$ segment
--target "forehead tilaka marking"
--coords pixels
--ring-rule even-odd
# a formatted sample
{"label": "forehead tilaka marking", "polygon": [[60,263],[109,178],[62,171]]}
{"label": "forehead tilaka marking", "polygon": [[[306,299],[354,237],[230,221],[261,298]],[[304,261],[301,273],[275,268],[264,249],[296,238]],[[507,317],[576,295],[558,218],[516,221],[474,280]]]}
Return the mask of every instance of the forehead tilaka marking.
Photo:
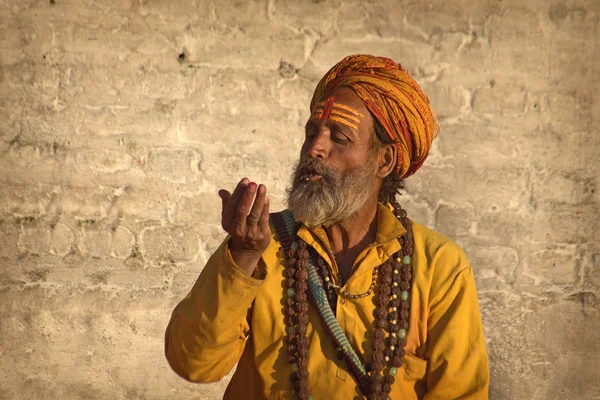
{"label": "forehead tilaka marking", "polygon": [[[331,115],[329,119],[330,119],[334,116],[342,117],[347,119],[358,124],[360,123],[360,119],[357,117],[343,111],[338,110],[334,107],[331,111],[330,115]],[[321,118],[323,113],[323,109],[319,108],[318,108],[314,111],[316,118]]]}
{"label": "forehead tilaka marking", "polygon": [[330,96],[326,101],[324,105],[324,108],[321,114],[320,119],[321,120],[328,120],[330,116],[334,102],[334,96]]}
{"label": "forehead tilaka marking", "polygon": [[313,112],[314,117],[322,121],[325,120],[329,120],[343,124],[352,128],[358,131],[358,125],[364,116],[362,113],[351,107],[344,104],[333,102],[333,97],[331,96],[324,102],[317,103]]}

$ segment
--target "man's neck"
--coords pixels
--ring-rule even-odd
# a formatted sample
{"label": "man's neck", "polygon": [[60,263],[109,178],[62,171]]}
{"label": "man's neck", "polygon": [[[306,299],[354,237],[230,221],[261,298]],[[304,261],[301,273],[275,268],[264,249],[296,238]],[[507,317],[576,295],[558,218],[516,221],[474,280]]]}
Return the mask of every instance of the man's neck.
{"label": "man's neck", "polygon": [[374,242],[377,230],[377,197],[373,197],[349,220],[341,223],[332,225],[326,229],[331,248],[334,254],[345,253],[350,250],[353,253],[358,250],[357,254],[369,245]]}

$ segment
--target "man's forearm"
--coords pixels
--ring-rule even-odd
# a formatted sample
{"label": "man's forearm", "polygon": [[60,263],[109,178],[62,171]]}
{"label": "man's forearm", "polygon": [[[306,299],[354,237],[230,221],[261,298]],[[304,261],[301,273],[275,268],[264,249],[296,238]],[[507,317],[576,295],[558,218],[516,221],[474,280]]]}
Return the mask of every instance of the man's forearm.
{"label": "man's forearm", "polygon": [[190,293],[174,310],[165,335],[165,354],[172,368],[180,375],[186,379],[197,382],[210,382],[219,380],[229,372],[237,362],[243,351],[246,337],[251,329],[246,318],[249,309],[263,281],[251,278],[234,263],[224,243],[210,259]]}

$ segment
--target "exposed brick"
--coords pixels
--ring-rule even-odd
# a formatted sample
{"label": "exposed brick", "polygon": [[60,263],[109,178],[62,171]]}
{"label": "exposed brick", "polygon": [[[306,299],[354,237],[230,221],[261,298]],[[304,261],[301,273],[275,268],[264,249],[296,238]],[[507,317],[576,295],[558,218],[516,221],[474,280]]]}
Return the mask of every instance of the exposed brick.
{"label": "exposed brick", "polygon": [[67,165],[72,161],[74,170],[77,166],[81,165],[90,169],[95,172],[106,174],[111,174],[120,171],[128,170],[132,167],[133,161],[132,156],[126,153],[112,150],[89,151],[81,151],[77,152]]}
{"label": "exposed brick", "polygon": [[316,82],[309,81],[304,79],[294,79],[292,80],[287,80],[278,87],[279,99],[280,105],[285,108],[289,108],[306,112],[309,108],[310,103]]}
{"label": "exposed brick", "polygon": [[2,238],[0,242],[0,258],[13,259],[17,257],[19,253],[18,246],[19,237],[20,231],[19,227],[12,220],[4,219],[0,219],[0,234]]}
{"label": "exposed brick", "polygon": [[[324,33],[332,29],[332,10],[340,7],[340,0],[328,1],[316,1],[298,2],[286,0],[270,0],[269,17],[273,20],[278,22],[283,26],[289,26],[295,29],[309,28]],[[315,18],[316,15],[327,15],[329,18]],[[348,4],[348,8],[354,6],[354,4]]]}
{"label": "exposed brick", "polygon": [[561,206],[549,208],[542,215],[539,211],[531,226],[527,229],[528,233],[527,237],[533,240],[542,242],[545,241],[574,244],[579,243],[595,242],[600,240],[600,230],[596,228],[600,223],[600,207],[596,203],[591,205]]}
{"label": "exposed brick", "polygon": [[61,190],[57,196],[57,200],[60,205],[60,212],[79,220],[92,221],[100,220],[106,217],[109,208],[112,202],[114,190],[107,188],[71,187],[66,187]]}
{"label": "exposed brick", "polygon": [[564,129],[571,132],[578,127],[587,126],[592,122],[592,117],[591,110],[593,105],[592,100],[593,94],[585,88],[576,92],[572,92],[562,93],[557,91],[553,91],[548,94],[548,113],[550,113],[549,120],[554,124],[564,125]]}
{"label": "exposed brick", "polygon": [[497,83],[492,87],[487,87],[477,90],[473,99],[473,112],[486,116],[499,116],[518,117],[524,115],[527,110],[527,93],[523,88],[507,86],[502,86]]}
{"label": "exposed brick", "polygon": [[149,152],[145,164],[144,169],[149,177],[164,180],[175,183],[182,183],[195,181],[202,164],[202,157],[200,153],[190,150],[183,149],[179,150],[173,149],[154,149]]}
{"label": "exposed brick", "polygon": [[159,221],[166,220],[167,216],[167,200],[162,196],[155,196],[153,192],[149,191],[144,191],[133,188],[128,188],[115,199],[115,209],[123,215],[123,218],[127,220],[140,221],[148,220],[153,221]]}
{"label": "exposed brick", "polygon": [[124,227],[120,226],[114,230],[112,234],[111,243],[111,256],[123,259],[129,257],[132,253],[133,246],[135,245],[135,237],[132,231]]}
{"label": "exposed brick", "polygon": [[304,61],[304,40],[302,35],[293,33],[286,29],[268,32],[269,40],[264,40],[264,30],[260,36],[256,32],[251,36],[237,30],[226,29],[221,33],[210,31],[203,31],[199,29],[194,36],[188,35],[182,40],[182,46],[189,50],[188,61],[193,64],[197,63],[203,65],[240,68],[248,68],[247,59],[253,59],[252,68],[263,68],[276,70],[282,60],[295,65],[302,65]]}
{"label": "exposed brick", "polygon": [[548,17],[553,22],[554,28],[552,32],[552,43],[550,63],[551,78],[560,88],[571,88],[577,85],[583,84],[593,78],[594,64],[597,60],[596,52],[593,41],[586,40],[590,37],[596,37],[598,33],[598,12],[589,12],[585,9],[572,4],[557,3],[549,8]]}
{"label": "exposed brick", "polygon": [[421,87],[429,97],[433,108],[439,120],[459,117],[462,113],[463,108],[467,107],[469,99],[466,90],[454,83],[450,84],[441,84],[436,82],[432,84],[424,83]]}
{"label": "exposed brick", "polygon": [[597,292],[600,288],[600,252],[597,247],[594,249],[590,249],[588,253],[584,254],[582,258],[582,272],[584,284],[584,288]]}
{"label": "exposed brick", "polygon": [[47,209],[50,205],[54,197],[54,192],[52,187],[48,185],[22,185],[18,184],[10,185],[6,183],[2,183],[2,190],[0,190],[0,213],[6,215],[13,215],[19,217],[34,217],[46,214]]}
{"label": "exposed brick", "polygon": [[[393,7],[387,10],[392,18],[389,21],[402,21],[414,29],[421,31],[427,37],[438,35],[442,32],[467,32],[469,25],[469,20],[459,7],[456,1],[450,1],[444,3],[432,4],[416,2],[411,4],[407,4],[406,7]],[[470,5],[466,7],[472,7],[475,5]]]}
{"label": "exposed brick", "polygon": [[33,30],[31,26],[23,25],[18,19],[13,17],[13,11],[4,9],[0,11],[0,17],[3,23],[0,27],[0,48],[5,49],[19,47],[29,43],[28,37],[32,32]]}
{"label": "exposed brick", "polygon": [[111,234],[110,230],[103,226],[93,226],[97,224],[88,225],[86,224],[82,227],[81,236],[80,249],[84,254],[89,256],[103,259],[109,256],[111,252],[110,250],[111,246]]}
{"label": "exposed brick", "polygon": [[482,292],[491,291],[503,291],[507,289],[514,279],[515,268],[519,262],[519,256],[518,252],[515,248],[502,246],[484,246],[472,245],[466,244],[465,250],[475,275],[478,291]]}
{"label": "exposed brick", "polygon": [[[123,270],[119,270],[115,269],[106,271],[102,274],[96,274],[97,277],[105,280],[104,284],[135,291],[142,287],[155,289],[164,287],[164,272],[160,270],[147,270],[141,275],[139,271]],[[113,311],[118,311],[118,309],[110,307],[109,309]]]}
{"label": "exposed brick", "polygon": [[[490,242],[510,246],[517,246],[526,241],[532,240],[531,234],[531,230],[535,220],[535,215],[527,214],[520,215],[512,212],[503,212],[498,209],[496,210],[481,210],[478,216],[477,225],[477,238],[486,240]],[[546,232],[548,228],[546,226],[543,231]]]}
{"label": "exposed brick", "polygon": [[538,204],[542,204],[546,202],[576,204],[587,203],[598,200],[598,188],[595,186],[599,183],[593,178],[585,178],[581,176],[573,175],[567,176],[555,174],[542,174],[534,179],[532,194],[532,199]]}
{"label": "exposed brick", "polygon": [[176,19],[181,16],[185,16],[189,19],[191,15],[193,15],[202,20],[204,20],[203,16],[208,16],[208,6],[203,2],[180,0],[174,0],[167,2],[153,2],[141,3],[139,7],[139,12],[142,16],[146,17],[154,15],[164,20]]}
{"label": "exposed brick", "polygon": [[266,0],[250,0],[246,1],[232,0],[224,0],[217,4],[210,4],[210,9],[211,17],[215,19],[217,23],[232,26],[240,26],[245,30],[259,27],[266,23],[267,19],[267,13],[268,9]]}
{"label": "exposed brick", "polygon": [[[196,75],[207,82],[198,86],[197,90],[182,104],[182,108],[194,108],[200,105],[208,106],[210,113],[237,116],[272,116],[277,109],[277,91],[276,84],[281,77],[271,71],[259,70],[242,71],[229,68],[211,71],[199,70]],[[260,102],[255,101],[260,98]]]}
{"label": "exposed brick", "polygon": [[510,162],[520,161],[519,144],[519,140],[504,140],[507,136],[513,139],[512,133],[508,130],[490,127],[483,124],[473,123],[458,123],[444,125],[437,137],[434,141],[434,145],[438,148],[444,160],[450,160],[459,159],[470,163],[472,168],[481,169],[482,164],[491,168],[500,168]]}
{"label": "exposed brick", "polygon": [[[506,162],[502,166],[492,165],[485,165],[499,163],[503,160],[498,158],[494,161],[487,158],[478,158],[454,159],[452,164],[441,163],[437,166],[425,166],[414,176],[407,180],[407,190],[411,193],[417,193],[431,203],[434,204],[440,199],[460,206],[467,201],[479,210],[495,210],[516,209],[527,204],[528,200],[528,194],[524,179],[526,173],[516,161]],[[461,190],[457,191],[458,186]]]}
{"label": "exposed brick", "polygon": [[25,252],[38,255],[46,253],[48,251],[48,247],[50,236],[50,230],[42,224],[24,224],[21,230],[21,234],[19,238],[19,247]]}
{"label": "exposed brick", "polygon": [[[57,7],[38,7],[27,11],[20,16],[22,20],[35,27],[34,34],[31,39],[45,47],[59,46],[69,52],[83,54],[90,53],[99,53],[110,56],[116,52],[126,52],[135,49],[136,44],[140,43],[143,38],[143,34],[147,29],[140,20],[130,19],[127,15],[119,14],[114,14],[107,18],[103,18],[98,22],[98,11],[87,11],[83,10],[75,15],[60,12]],[[119,34],[114,34],[117,29]]]}
{"label": "exposed brick", "polygon": [[[119,62],[114,65],[87,65],[83,66],[75,65],[61,77],[61,98],[68,102],[75,102],[82,105],[99,107],[117,104],[125,106],[149,99],[167,98],[172,100],[185,98],[197,83],[184,67],[174,71],[165,70],[164,65],[161,69],[140,65],[133,68],[129,63]],[[164,84],[164,77],[167,73],[169,85]],[[170,52],[165,56],[171,56]],[[164,44],[160,45],[164,48]]]}
{"label": "exposed brick", "polygon": [[64,224],[58,223],[52,228],[50,235],[49,242],[49,252],[56,255],[60,256],[64,256],[71,252],[74,241],[75,236],[71,228]]}
{"label": "exposed brick", "polygon": [[561,246],[554,246],[551,248],[533,248],[529,247],[524,258],[524,264],[526,273],[532,276],[538,281],[561,285],[573,284],[578,280],[577,271],[581,264],[577,253],[577,249],[575,245],[567,246],[563,245]]}
{"label": "exposed brick", "polygon": [[[30,109],[36,107],[45,107],[51,109],[56,105],[52,103],[59,97],[60,89],[60,82],[64,75],[61,71],[51,68],[44,68],[44,66],[29,66],[25,69],[23,65],[17,65],[15,66],[6,66],[4,74],[6,83],[1,90],[4,98],[10,100],[12,104],[20,104],[25,109]],[[29,94],[38,93],[32,101],[24,101],[23,93]]]}
{"label": "exposed brick", "polygon": [[[394,37],[396,33],[402,31],[405,35],[407,32],[403,29],[403,24],[398,21],[394,24],[389,23],[393,18],[393,13],[382,4],[374,2],[350,1],[344,1],[343,6],[338,8],[335,26],[330,26],[331,22],[326,19],[316,21],[311,23],[315,24],[314,29],[325,34],[334,29],[339,30],[339,35],[344,38],[355,39],[361,39],[369,36],[374,37]],[[318,6],[323,7],[323,4],[319,4]],[[305,14],[309,16],[312,14]]]}
{"label": "exposed brick", "polygon": [[155,228],[148,228],[141,232],[140,236],[141,250],[143,256],[153,262],[181,262],[194,260],[197,256],[199,252],[200,246],[198,235],[194,233],[192,229],[188,228],[172,227],[157,227]]}
{"label": "exposed brick", "polygon": [[[526,74],[534,79],[544,79],[547,75],[552,55],[550,31],[544,23],[540,23],[539,12],[527,10],[523,7],[516,7],[510,10],[493,15],[486,22],[486,28],[489,33],[490,53],[490,58],[488,62],[492,64],[493,69],[499,70],[520,80],[519,73]],[[514,46],[515,42],[519,42],[519,46]]]}
{"label": "exposed brick", "polygon": [[[60,164],[63,164],[66,156],[63,154],[56,154],[50,145],[36,145],[32,144],[22,145],[15,144],[5,155],[0,162],[0,170],[5,171],[7,178],[20,184],[26,184],[33,185],[37,182],[50,183],[54,183],[60,181]],[[33,177],[29,173],[30,168],[39,172]],[[14,169],[14,173],[10,174],[7,172]]]}
{"label": "exposed brick", "polygon": [[177,208],[175,220],[176,223],[180,224],[209,223],[220,224],[220,219],[222,206],[222,202],[215,189],[214,193],[203,193],[196,195],[186,195],[181,197],[177,203]]}
{"label": "exposed brick", "polygon": [[40,131],[47,133],[46,140],[59,140],[64,137],[64,133],[81,135],[100,136],[127,135],[138,136],[146,140],[154,135],[160,135],[171,127],[171,115],[159,111],[164,108],[159,104],[158,108],[154,102],[150,105],[115,105],[108,107],[91,106],[71,107],[63,111],[49,110],[38,110],[44,111],[44,115],[36,114],[22,122],[21,135],[31,141],[37,140]]}
{"label": "exposed brick", "polygon": [[286,114],[274,116],[269,118],[264,116],[251,116],[224,114],[212,115],[208,109],[185,111],[177,127],[178,138],[180,142],[188,145],[197,144],[214,144],[225,143],[232,146],[240,146],[257,143],[257,141],[264,141],[282,136],[288,139],[292,143],[292,138],[297,140],[303,139],[305,119],[301,123],[298,113],[286,110]]}
{"label": "exposed brick", "polygon": [[436,211],[435,216],[435,225],[437,230],[441,233],[453,238],[460,236],[466,236],[473,233],[473,231],[476,227],[474,222],[475,211],[473,207],[465,206],[460,207],[452,205],[440,205]]}
{"label": "exposed brick", "polygon": [[[560,352],[552,349],[561,349],[564,343],[569,343],[568,354],[578,354],[581,360],[587,361],[587,354],[597,351],[598,345],[589,333],[597,329],[598,311],[584,306],[580,302],[556,303],[544,304],[544,300],[524,297],[512,298],[503,294],[489,296],[490,301],[482,304],[482,312],[484,316],[484,326],[489,326],[485,333],[488,352],[491,360],[490,367],[492,377],[498,380],[507,382],[506,386],[493,383],[490,389],[490,397],[497,395],[523,395],[538,400],[546,398],[559,398],[553,394],[559,392],[570,379],[578,379],[577,385],[571,389],[574,396],[584,398],[589,397],[589,387],[595,388],[595,374],[590,374],[589,370],[574,375],[571,368],[579,368],[579,365],[565,365],[565,361],[573,361],[571,357],[566,360]],[[530,381],[544,381],[549,374],[562,382],[560,384],[555,381],[547,385],[540,385]],[[529,377],[528,379],[510,379],[509,375],[517,369]],[[524,362],[509,354],[515,351],[524,355],[529,362]],[[553,365],[559,361],[563,368],[557,368]],[[556,335],[556,327],[560,327],[561,335]],[[520,337],[519,341],[511,340],[516,336]]]}
{"label": "exposed brick", "polygon": [[518,148],[521,157],[533,165],[536,169],[547,173],[571,176],[580,176],[585,179],[598,176],[598,167],[596,163],[591,163],[587,160],[593,160],[597,155],[597,150],[600,143],[600,138],[596,135],[589,131],[581,129],[570,131],[573,127],[565,126],[565,130],[569,134],[561,134],[553,129],[542,131],[533,131],[518,138]]}
{"label": "exposed brick", "polygon": [[3,145],[5,146],[11,142],[16,137],[18,137],[18,133],[20,129],[20,123],[16,117],[22,114],[22,108],[18,104],[12,101],[13,100],[4,98],[0,100],[0,140],[4,141]]}

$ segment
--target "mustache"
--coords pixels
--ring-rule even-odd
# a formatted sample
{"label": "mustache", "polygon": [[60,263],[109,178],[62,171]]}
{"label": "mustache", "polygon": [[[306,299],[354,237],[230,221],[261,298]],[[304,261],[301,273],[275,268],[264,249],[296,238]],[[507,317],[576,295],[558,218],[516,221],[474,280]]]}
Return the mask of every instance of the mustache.
{"label": "mustache", "polygon": [[329,182],[338,180],[340,176],[339,172],[332,168],[326,166],[322,163],[313,158],[304,157],[300,159],[297,163],[295,170],[294,178],[294,182],[302,182],[302,177],[305,173],[316,174],[321,175],[325,181],[329,181]]}

